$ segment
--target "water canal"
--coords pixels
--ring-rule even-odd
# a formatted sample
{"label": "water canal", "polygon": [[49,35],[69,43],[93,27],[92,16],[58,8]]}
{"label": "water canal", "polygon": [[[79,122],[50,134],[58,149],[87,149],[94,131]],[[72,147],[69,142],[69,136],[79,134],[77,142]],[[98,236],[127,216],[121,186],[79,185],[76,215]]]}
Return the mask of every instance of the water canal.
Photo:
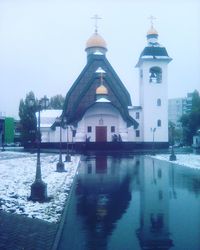
{"label": "water canal", "polygon": [[59,250],[129,250],[150,249],[193,250],[200,250],[200,171],[193,169],[179,166],[151,158],[147,156],[108,156],[102,155],[100,156],[85,157],[82,162],[77,175],[75,186],[71,197],[69,206],[60,243]]}

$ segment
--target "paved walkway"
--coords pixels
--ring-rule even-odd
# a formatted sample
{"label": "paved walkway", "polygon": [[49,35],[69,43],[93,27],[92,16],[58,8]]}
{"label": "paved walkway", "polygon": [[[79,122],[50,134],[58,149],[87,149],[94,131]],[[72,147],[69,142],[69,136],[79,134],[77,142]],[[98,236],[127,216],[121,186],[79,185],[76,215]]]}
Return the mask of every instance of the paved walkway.
{"label": "paved walkway", "polygon": [[50,250],[53,244],[55,237],[58,225],[54,223],[47,222],[37,219],[33,219],[25,217],[21,215],[9,214],[3,211],[0,211],[0,250]]}

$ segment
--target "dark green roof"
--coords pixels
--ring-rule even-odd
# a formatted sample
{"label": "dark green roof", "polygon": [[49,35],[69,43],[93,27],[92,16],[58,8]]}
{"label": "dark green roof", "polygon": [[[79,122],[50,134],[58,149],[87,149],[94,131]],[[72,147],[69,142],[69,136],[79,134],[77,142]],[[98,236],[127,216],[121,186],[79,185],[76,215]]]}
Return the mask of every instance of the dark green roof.
{"label": "dark green roof", "polygon": [[132,106],[130,96],[127,90],[110,64],[104,55],[95,55],[93,54],[88,56],[88,61],[86,65],[79,76],[70,89],[66,96],[63,111],[63,115],[67,117],[68,123],[75,124],[81,120],[83,116],[86,111],[91,105],[95,103],[96,99],[96,89],[100,84],[100,80],[98,74],[94,72],[100,67],[106,72],[104,79],[104,84],[108,90],[108,98],[111,102],[114,107],[118,109],[123,118],[127,123],[128,126],[133,125],[137,128],[138,124],[129,114],[128,111],[128,106]]}
{"label": "dark green roof", "polygon": [[153,46],[148,46],[150,47],[145,47],[140,56],[140,57],[145,56],[168,56],[168,55],[167,51],[165,47]]}
{"label": "dark green roof", "polygon": [[170,58],[165,47],[161,47],[158,43],[153,43],[152,46],[148,46],[144,48],[144,49],[140,55],[139,60],[136,65],[136,67],[139,67],[142,61],[145,60],[153,60],[151,59],[160,60],[164,60],[168,62],[169,62],[173,59],[171,58]]}

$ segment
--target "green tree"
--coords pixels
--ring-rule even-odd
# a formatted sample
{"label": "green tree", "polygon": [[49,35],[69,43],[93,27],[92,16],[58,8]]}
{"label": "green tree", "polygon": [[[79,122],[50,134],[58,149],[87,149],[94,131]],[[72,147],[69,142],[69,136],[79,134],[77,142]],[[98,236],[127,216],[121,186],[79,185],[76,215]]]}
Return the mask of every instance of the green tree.
{"label": "green tree", "polygon": [[63,109],[63,107],[65,99],[62,95],[56,95],[50,98],[49,108],[52,109]]}
{"label": "green tree", "polygon": [[168,126],[168,134],[169,138],[168,138],[170,145],[179,144],[182,142],[182,129],[178,128],[176,128],[176,125],[171,121],[169,121]]}
{"label": "green tree", "polygon": [[[19,108],[19,113],[21,128],[22,128],[21,135],[21,141],[23,144],[35,142],[36,138],[37,124],[35,112],[36,112],[36,106],[37,100],[36,100],[33,92],[31,90],[26,96],[25,100],[21,99],[20,101]],[[30,100],[32,100],[32,105],[30,105]]]}
{"label": "green tree", "polygon": [[192,105],[191,112],[187,114],[185,114],[181,117],[180,122],[182,123],[183,133],[183,140],[185,144],[190,145],[192,144],[192,139],[195,134],[200,127],[200,98],[199,93],[196,89],[193,93],[192,98]]}

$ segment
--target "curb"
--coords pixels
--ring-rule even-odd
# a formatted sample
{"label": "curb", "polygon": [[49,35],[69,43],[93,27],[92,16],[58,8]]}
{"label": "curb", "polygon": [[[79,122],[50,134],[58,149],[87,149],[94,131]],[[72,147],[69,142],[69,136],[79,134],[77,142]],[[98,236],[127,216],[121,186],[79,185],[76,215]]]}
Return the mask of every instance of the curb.
{"label": "curb", "polygon": [[[72,193],[74,192],[75,186],[77,175],[78,174],[76,174],[73,181],[72,186],[71,186],[69,194],[67,199],[66,204],[64,207],[60,222],[58,226],[58,227],[54,241],[53,245],[51,249],[52,250],[57,250],[59,245],[60,239],[62,234],[65,221],[68,213],[68,209],[70,204],[71,196],[72,198]],[[81,160],[81,157],[78,163],[77,168],[77,169],[79,168]]]}

